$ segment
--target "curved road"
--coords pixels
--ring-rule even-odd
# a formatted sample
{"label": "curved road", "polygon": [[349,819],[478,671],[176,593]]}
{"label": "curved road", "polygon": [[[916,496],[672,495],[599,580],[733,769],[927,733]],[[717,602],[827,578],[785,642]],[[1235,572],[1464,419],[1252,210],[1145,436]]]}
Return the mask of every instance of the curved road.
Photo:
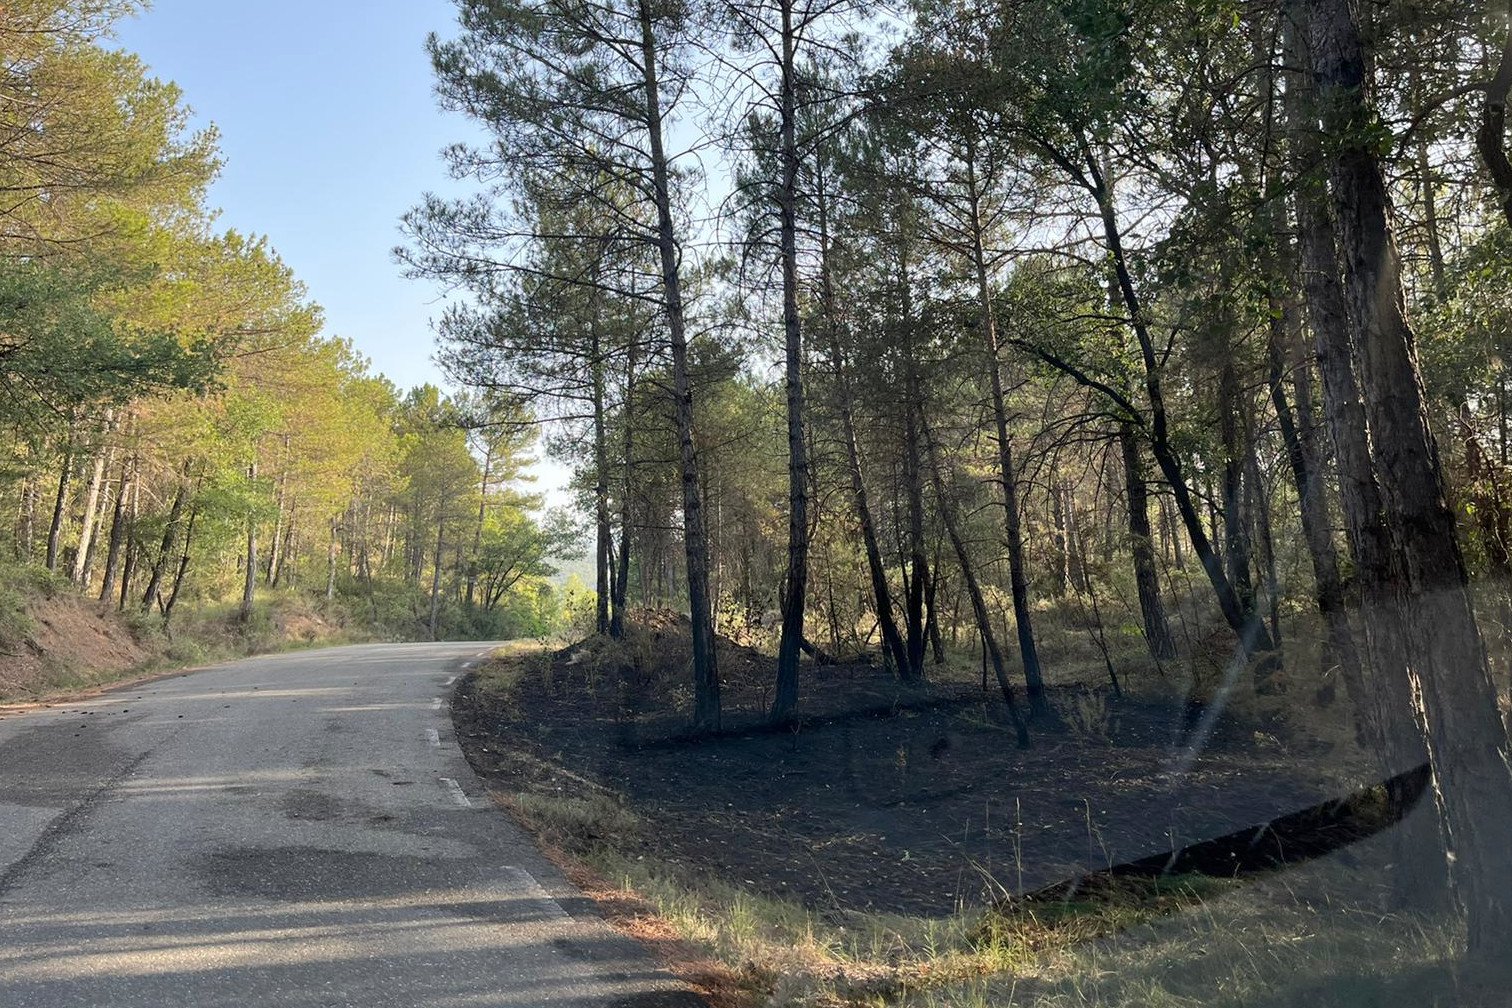
{"label": "curved road", "polygon": [[452,680],[487,647],[473,643],[365,646],[256,658],[58,706],[0,717],[0,1004],[8,1008],[261,1008],[265,1006],[483,1008],[500,1006],[674,1008],[701,1004],[649,961],[644,952],[609,929],[484,794],[455,745],[447,705]]}

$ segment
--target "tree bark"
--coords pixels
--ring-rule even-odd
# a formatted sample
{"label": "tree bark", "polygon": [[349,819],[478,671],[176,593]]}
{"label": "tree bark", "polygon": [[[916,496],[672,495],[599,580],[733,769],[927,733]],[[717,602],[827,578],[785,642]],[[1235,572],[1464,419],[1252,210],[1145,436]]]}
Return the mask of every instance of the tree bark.
{"label": "tree bark", "polygon": [[137,522],[140,505],[141,483],[138,470],[139,462],[134,461],[131,499],[127,516],[127,525],[124,537],[124,551],[120,579],[120,590],[117,602],[117,610],[124,611],[128,603],[132,581],[141,548],[137,533]]}
{"label": "tree bark", "polygon": [[1005,530],[1009,554],[1010,582],[1016,629],[1026,683],[1030,718],[1048,716],[1050,712],[1033,628],[1024,555],[1024,545],[1018,501],[1017,472],[1013,458],[1002,378],[1001,350],[988,275],[978,188],[973,154],[969,143],[966,161],[971,221],[971,257],[976,279],[980,324],[985,345],[996,434]]}
{"label": "tree bark", "polygon": [[1406,315],[1400,259],[1392,229],[1390,197],[1377,150],[1367,131],[1377,121],[1366,53],[1348,0],[1309,0],[1312,64],[1330,136],[1344,138],[1329,166],[1350,315],[1357,335],[1366,413],[1394,552],[1400,557],[1402,579],[1394,586],[1404,608],[1408,664],[1426,720],[1428,750],[1451,852],[1451,879],[1468,917],[1468,952],[1471,959],[1491,967],[1504,960],[1506,936],[1512,932],[1512,847],[1505,839],[1512,822],[1512,770],[1507,735],[1499,713],[1496,690],[1471,602],[1466,571],[1428,417],[1413,332]]}
{"label": "tree bark", "polygon": [[1495,73],[1485,86],[1485,97],[1476,142],[1491,181],[1499,195],[1501,209],[1509,225],[1512,225],[1512,162],[1509,158],[1506,146],[1506,118],[1508,95],[1512,88],[1512,4],[1504,4],[1504,17],[1508,22],[1504,43]]}
{"label": "tree bark", "polygon": [[[1287,92],[1298,105],[1289,117],[1297,123],[1293,156],[1297,178],[1296,205],[1303,283],[1309,323],[1314,335],[1327,423],[1339,473],[1340,497],[1354,565],[1368,675],[1352,699],[1358,728],[1384,777],[1392,778],[1428,759],[1408,669],[1404,612],[1393,588],[1401,579],[1370,446],[1367,418],[1354,357],[1355,330],[1345,300],[1337,254],[1337,240],[1325,183],[1311,174],[1324,161],[1316,114],[1309,108],[1314,98],[1311,73],[1293,73]],[[1442,903],[1447,891],[1447,869],[1439,825],[1428,816],[1407,818],[1393,833],[1397,870],[1391,879],[1396,903],[1425,908]],[[1300,0],[1294,0],[1287,25],[1289,64],[1300,67],[1310,65],[1311,53],[1303,38],[1307,14]],[[1391,794],[1391,801],[1402,802],[1402,794]]]}
{"label": "tree bark", "polygon": [[805,430],[805,410],[802,365],[802,331],[798,300],[797,236],[797,197],[799,162],[797,139],[797,74],[792,0],[778,0],[781,21],[779,109],[781,179],[777,191],[778,197],[785,361],[784,370],[788,450],[788,552],[784,594],[785,602],[779,645],[776,683],[771,719],[778,722],[790,720],[796,708],[799,688],[799,656],[803,640],[807,592],[809,541],[809,466]]}
{"label": "tree bark", "polygon": [[[85,493],[83,513],[79,542],[71,572],[72,583],[83,587],[87,586],[93,551],[94,538],[101,498],[101,491],[106,470],[111,460],[114,448],[97,446],[93,465]],[[113,410],[107,410],[104,416],[103,433],[107,435],[113,427]]]}
{"label": "tree bark", "polygon": [[153,565],[149,581],[143,596],[141,607],[143,612],[149,611],[156,600],[171,556],[173,555],[183,511],[188,499],[187,474],[178,480],[159,551]]}
{"label": "tree bark", "polygon": [[[252,616],[257,579],[258,557],[257,531],[255,514],[249,513],[246,520],[243,591],[240,608],[240,617],[243,624],[248,623]],[[248,466],[249,485],[255,490],[255,484],[257,477],[257,464],[255,458]]]}
{"label": "tree bark", "polygon": [[185,583],[187,573],[191,563],[192,538],[199,511],[198,505],[191,508],[181,546],[179,561],[176,568],[169,596],[162,608],[165,627],[170,621],[178,598]]}
{"label": "tree bark", "polygon": [[72,479],[73,457],[72,444],[64,450],[47,542],[45,558],[45,566],[49,571],[56,572],[59,558],[62,528]]}
{"label": "tree bark", "polygon": [[1138,440],[1131,425],[1125,422],[1119,428],[1119,442],[1122,453],[1133,565],[1147,648],[1152,657],[1162,661],[1175,657],[1176,649],[1160,594],[1149,515],[1148,486]]}
{"label": "tree bark", "polygon": [[98,597],[102,602],[112,600],[116,591],[121,550],[127,534],[126,524],[129,497],[135,487],[133,478],[136,458],[124,460],[120,470],[119,482],[114,504],[101,591]]}
{"label": "tree bark", "polygon": [[596,535],[595,552],[595,634],[605,634],[609,631],[613,537],[609,503],[607,433],[605,411],[605,378],[596,296],[590,314],[590,362],[592,387],[593,431],[593,445],[595,476],[594,491],[594,510]]}
{"label": "tree bark", "polygon": [[430,594],[430,607],[428,629],[432,641],[439,640],[440,591],[445,520],[438,514],[433,559],[433,567]]}
{"label": "tree bark", "polygon": [[479,503],[470,558],[468,566],[465,597],[465,602],[468,607],[474,606],[484,527],[486,523],[488,495],[492,473],[493,453],[494,443],[486,440],[481,477]]}
{"label": "tree bark", "polygon": [[330,523],[330,535],[327,558],[328,564],[325,597],[328,602],[334,600],[336,582],[337,566],[337,559],[339,551],[338,528],[337,518],[331,518]]}
{"label": "tree bark", "polygon": [[622,482],[620,509],[620,542],[612,598],[609,634],[614,639],[621,639],[624,633],[630,573],[633,514],[635,401],[636,363],[636,339],[633,335],[627,346],[624,402],[622,409],[624,478]]}
{"label": "tree bark", "polygon": [[[1135,334],[1143,366],[1149,413],[1147,434],[1154,457],[1171,490],[1173,501],[1186,530],[1193,552],[1209,580],[1223,616],[1236,635],[1242,652],[1250,656],[1272,652],[1275,646],[1252,608],[1247,608],[1226,575],[1222,558],[1214,549],[1192,497],[1181,461],[1171,443],[1160,361],[1146,321],[1144,309],[1128,265],[1112,191],[1090,151],[1083,149],[1085,171],[1078,170],[1097,204],[1118,290],[1129,315],[1129,326]],[[1256,670],[1256,688],[1263,688],[1276,667],[1272,658],[1260,661]]]}
{"label": "tree bark", "polygon": [[649,0],[640,0],[638,5],[646,126],[650,150],[654,201],[657,219],[656,240],[662,276],[663,298],[671,347],[676,427],[679,448],[688,598],[691,625],[694,689],[694,729],[706,731],[717,731],[721,724],[720,694],[709,591],[709,559],[698,476],[699,472],[683,300],[679,271],[679,248],[672,215],[670,165],[664,148],[662,107],[654,19]]}

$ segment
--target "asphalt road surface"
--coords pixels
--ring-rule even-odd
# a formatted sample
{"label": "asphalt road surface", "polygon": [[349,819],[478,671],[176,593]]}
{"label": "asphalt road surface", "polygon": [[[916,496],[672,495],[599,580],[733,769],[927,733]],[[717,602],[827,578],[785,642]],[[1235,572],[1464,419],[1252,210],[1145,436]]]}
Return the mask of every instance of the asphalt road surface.
{"label": "asphalt road surface", "polygon": [[487,648],[471,643],[351,647],[251,659],[78,702],[0,717],[0,1005],[4,1008],[122,1008],[314,1006],[321,1008],[494,1008],[498,1006],[677,1008],[701,1004],[654,965],[639,947],[614,933],[483,793],[454,742],[448,707],[453,680]]}

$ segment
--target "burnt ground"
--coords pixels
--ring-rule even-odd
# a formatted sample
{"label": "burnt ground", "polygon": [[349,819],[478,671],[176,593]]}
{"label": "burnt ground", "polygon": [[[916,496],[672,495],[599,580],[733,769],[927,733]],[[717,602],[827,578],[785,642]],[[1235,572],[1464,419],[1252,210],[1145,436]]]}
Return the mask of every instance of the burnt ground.
{"label": "burnt ground", "polygon": [[475,678],[463,682],[454,708],[457,733],[476,770],[504,790],[577,798],[606,792],[629,807],[644,824],[634,835],[600,837],[631,858],[640,854],[822,910],[853,910],[935,916],[1009,892],[1025,892],[1083,873],[1234,831],[1333,796],[1321,772],[1327,745],[1285,745],[1273,735],[1223,718],[1196,753],[1181,745],[1187,710],[1145,699],[1116,699],[1091,686],[1051,689],[1062,726],[1037,730],[1028,752],[1015,748],[999,694],[958,682],[906,689],[879,669],[858,663],[803,668],[803,725],[773,733],[760,725],[770,690],[772,659],[726,642],[720,652],[726,730],[719,737],[694,740],[685,735],[689,697],[676,625],[649,631],[633,667],[620,652],[594,653],[591,644],[521,662],[524,672],[507,697],[478,689]]}

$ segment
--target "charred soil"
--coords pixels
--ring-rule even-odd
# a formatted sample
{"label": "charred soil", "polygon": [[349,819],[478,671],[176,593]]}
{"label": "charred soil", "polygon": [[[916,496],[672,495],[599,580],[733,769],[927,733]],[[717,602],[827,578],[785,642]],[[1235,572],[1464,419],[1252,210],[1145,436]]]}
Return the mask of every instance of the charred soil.
{"label": "charred soil", "polygon": [[1329,754],[1323,744],[1293,745],[1222,716],[1199,747],[1187,738],[1188,711],[1178,705],[1111,695],[1087,685],[1051,689],[1060,724],[1035,731],[1031,750],[1015,749],[1000,696],[973,683],[944,681],[909,688],[864,661],[804,667],[801,723],[778,731],[765,724],[773,661],[760,652],[722,640],[719,655],[726,728],[714,737],[688,737],[687,647],[678,618],[663,614],[637,629],[629,645],[594,640],[548,655],[500,659],[513,667],[463,681],[454,710],[458,736],[475,770],[506,794],[619,806],[631,826],[554,839],[562,845],[604,843],[627,858],[643,857],[822,911],[862,911],[935,917],[1226,833],[1323,800],[1335,789],[1320,771]]}

